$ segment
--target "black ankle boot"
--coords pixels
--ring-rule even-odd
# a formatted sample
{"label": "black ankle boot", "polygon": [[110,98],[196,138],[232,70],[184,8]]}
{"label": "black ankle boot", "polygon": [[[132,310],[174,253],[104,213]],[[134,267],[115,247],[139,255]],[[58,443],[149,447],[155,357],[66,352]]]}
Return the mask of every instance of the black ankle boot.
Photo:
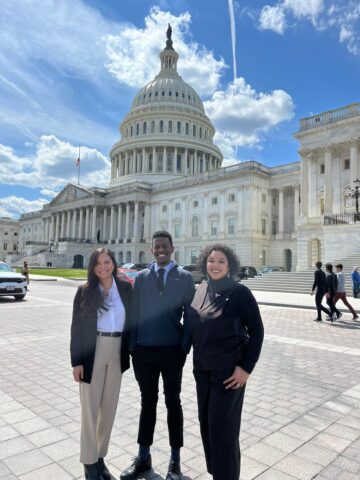
{"label": "black ankle boot", "polygon": [[103,458],[99,458],[98,461],[99,470],[104,480],[111,480],[112,478],[112,477],[105,463]]}
{"label": "black ankle boot", "polygon": [[101,475],[98,463],[96,462],[97,463],[84,465],[84,469],[85,477],[86,480],[104,480],[104,477]]}

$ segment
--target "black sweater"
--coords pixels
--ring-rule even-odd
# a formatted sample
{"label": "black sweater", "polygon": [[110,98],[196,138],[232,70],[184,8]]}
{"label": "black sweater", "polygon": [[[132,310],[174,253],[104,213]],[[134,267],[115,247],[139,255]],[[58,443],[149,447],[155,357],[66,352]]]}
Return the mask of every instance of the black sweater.
{"label": "black sweater", "polygon": [[249,373],[253,370],[260,354],[264,335],[263,324],[257,303],[250,290],[243,285],[226,278],[216,282],[211,282],[210,289],[207,282],[203,282],[198,288],[188,313],[188,323],[194,355],[194,368],[202,370],[219,370],[239,366]]}

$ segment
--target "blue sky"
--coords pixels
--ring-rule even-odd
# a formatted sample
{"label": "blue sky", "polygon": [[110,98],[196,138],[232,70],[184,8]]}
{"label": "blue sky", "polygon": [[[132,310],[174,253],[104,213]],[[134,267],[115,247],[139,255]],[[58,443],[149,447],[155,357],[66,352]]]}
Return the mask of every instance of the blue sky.
{"label": "blue sky", "polygon": [[178,69],[184,80],[193,86],[202,97],[206,111],[217,129],[215,141],[222,149],[226,165],[236,161],[255,160],[270,166],[298,160],[297,143],[291,134],[298,129],[299,118],[359,101],[360,55],[360,3],[356,0],[211,0],[201,1],[179,0],[60,0],[13,0],[0,3],[1,28],[0,33],[0,216],[18,217],[21,213],[38,209],[69,182],[77,180],[76,160],[79,143],[81,147],[82,184],[89,186],[107,186],[110,176],[109,149],[119,138],[118,125],[127,112],[138,89],[159,71],[158,53],[164,47],[167,22],[172,22],[174,47],[180,55]]}

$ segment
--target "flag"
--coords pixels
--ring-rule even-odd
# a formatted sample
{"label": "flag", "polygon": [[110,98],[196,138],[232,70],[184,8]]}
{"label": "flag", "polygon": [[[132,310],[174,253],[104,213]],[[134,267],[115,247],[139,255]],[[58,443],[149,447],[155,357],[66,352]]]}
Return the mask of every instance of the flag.
{"label": "flag", "polygon": [[80,165],[80,157],[78,157],[76,161],[76,167],[79,167]]}

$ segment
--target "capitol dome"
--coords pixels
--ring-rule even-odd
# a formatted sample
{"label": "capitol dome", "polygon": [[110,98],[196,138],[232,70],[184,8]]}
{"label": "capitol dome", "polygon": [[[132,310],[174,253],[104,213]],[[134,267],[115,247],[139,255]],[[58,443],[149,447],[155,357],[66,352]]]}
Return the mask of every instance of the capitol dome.
{"label": "capitol dome", "polygon": [[121,140],[114,145],[110,153],[112,166],[111,173],[111,186],[128,182],[132,180],[141,180],[152,183],[205,172],[220,168],[223,159],[220,149],[213,144],[213,139],[215,132],[214,126],[206,115],[202,101],[196,91],[183,80],[177,71],[178,53],[173,49],[171,37],[171,27],[167,33],[168,37],[165,48],[160,54],[160,71],[156,77],[142,88],[134,98],[130,111],[120,125]]}

